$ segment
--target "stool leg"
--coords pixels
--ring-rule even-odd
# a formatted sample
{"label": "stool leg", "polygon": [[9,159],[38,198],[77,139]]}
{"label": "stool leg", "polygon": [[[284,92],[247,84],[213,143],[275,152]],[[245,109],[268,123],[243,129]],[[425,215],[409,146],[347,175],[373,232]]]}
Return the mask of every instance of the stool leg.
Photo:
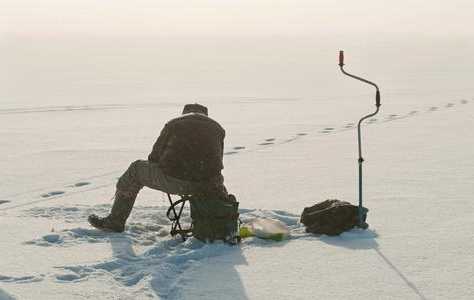
{"label": "stool leg", "polygon": [[[182,231],[181,225],[179,222],[180,217],[182,212],[183,211],[185,202],[183,202],[178,214],[177,214],[172,201],[171,197],[169,193],[167,193],[168,198],[175,218],[174,225],[172,222],[172,227],[171,232],[175,232],[177,227],[181,233]],[[180,234],[184,242],[186,239],[186,237],[182,234]]]}

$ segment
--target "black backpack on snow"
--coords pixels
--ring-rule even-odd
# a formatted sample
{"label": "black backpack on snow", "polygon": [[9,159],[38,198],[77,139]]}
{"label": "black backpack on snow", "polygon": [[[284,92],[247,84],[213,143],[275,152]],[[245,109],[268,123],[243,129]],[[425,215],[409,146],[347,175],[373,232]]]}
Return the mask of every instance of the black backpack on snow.
{"label": "black backpack on snow", "polygon": [[[358,207],[347,202],[334,199],[324,201],[309,207],[304,208],[300,221],[306,226],[306,231],[311,233],[320,234],[324,234],[332,236],[341,234],[343,232],[351,229],[359,224]],[[365,222],[368,209],[363,206],[362,221]]]}

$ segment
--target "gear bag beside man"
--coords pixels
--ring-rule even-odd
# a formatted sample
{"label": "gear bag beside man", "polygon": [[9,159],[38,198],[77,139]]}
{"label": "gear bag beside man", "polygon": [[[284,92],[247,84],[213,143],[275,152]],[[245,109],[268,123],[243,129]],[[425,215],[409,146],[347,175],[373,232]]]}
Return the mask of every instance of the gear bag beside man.
{"label": "gear bag beside man", "polygon": [[156,142],[147,160],[138,160],[133,162],[117,182],[114,202],[110,214],[104,218],[93,214],[88,219],[91,225],[102,230],[118,232],[123,232],[125,228],[125,223],[131,212],[137,196],[139,192],[144,186],[171,194],[186,196],[191,199],[192,235],[203,241],[223,240],[232,242],[238,234],[238,203],[233,195],[229,195],[224,185],[224,179],[221,173],[223,166],[223,149],[225,130],[214,120],[210,118],[206,107],[196,103],[185,105],[181,116],[171,120],[166,124]]}

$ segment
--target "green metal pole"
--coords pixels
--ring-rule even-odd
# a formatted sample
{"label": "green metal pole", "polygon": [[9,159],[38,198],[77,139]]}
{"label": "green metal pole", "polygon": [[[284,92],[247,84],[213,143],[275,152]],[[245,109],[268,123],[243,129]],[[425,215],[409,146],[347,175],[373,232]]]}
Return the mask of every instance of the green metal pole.
{"label": "green metal pole", "polygon": [[359,156],[358,158],[359,180],[359,194],[358,217],[359,227],[364,229],[368,228],[368,224],[363,220],[363,194],[362,190],[363,184],[362,171],[362,167],[364,160],[362,156],[361,135],[361,125],[363,121],[376,115],[379,111],[381,105],[380,98],[380,92],[378,86],[374,83],[365,79],[348,73],[343,69],[344,63],[344,52],[340,50],[339,55],[339,65],[342,72],[344,74],[355,79],[371,85],[376,88],[376,111],[361,118],[358,123],[358,152]]}

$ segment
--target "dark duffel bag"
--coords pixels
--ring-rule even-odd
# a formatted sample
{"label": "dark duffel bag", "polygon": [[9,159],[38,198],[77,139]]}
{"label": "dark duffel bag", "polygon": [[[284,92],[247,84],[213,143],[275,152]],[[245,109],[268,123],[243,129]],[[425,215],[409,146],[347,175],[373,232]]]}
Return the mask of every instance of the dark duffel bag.
{"label": "dark duffel bag", "polygon": [[224,200],[220,199],[205,199],[197,197],[192,197],[190,201],[192,224],[192,235],[198,239],[207,242],[211,242],[217,240],[223,240],[230,243],[237,243],[239,240],[238,235],[239,219],[238,206],[239,204],[233,195],[229,195],[228,199]]}
{"label": "dark duffel bag", "polygon": [[[306,231],[311,233],[320,234],[324,234],[332,236],[341,234],[343,232],[353,228],[359,224],[358,207],[347,202],[334,199],[332,200],[327,200],[319,203],[313,206],[304,208],[300,221],[306,226]],[[366,217],[368,210],[367,208],[363,207],[362,214],[362,222],[365,223]]]}

